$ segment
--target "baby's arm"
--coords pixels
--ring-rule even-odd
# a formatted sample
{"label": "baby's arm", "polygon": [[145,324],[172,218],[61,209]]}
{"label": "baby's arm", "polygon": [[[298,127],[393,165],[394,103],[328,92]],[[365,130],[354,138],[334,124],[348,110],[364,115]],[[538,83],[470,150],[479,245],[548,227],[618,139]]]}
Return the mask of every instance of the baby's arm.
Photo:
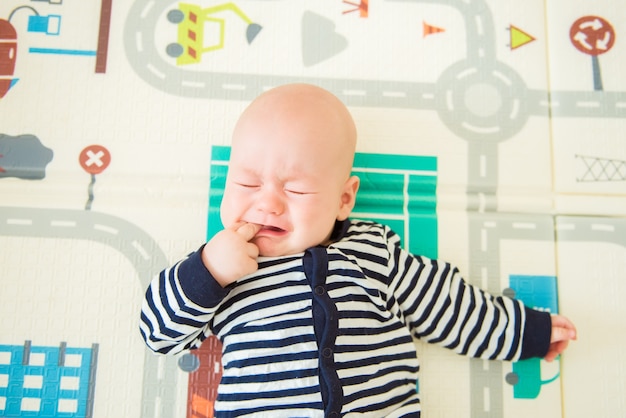
{"label": "baby's arm", "polygon": [[[254,272],[258,268],[255,255],[258,251],[254,245],[248,242],[258,230],[257,225],[241,223],[230,229],[222,231],[200,249],[162,272],[152,280],[146,292],[141,311],[140,331],[144,340],[149,348],[160,353],[176,353],[186,349],[200,346],[201,342],[210,334],[209,325],[215,311],[230,291],[227,286],[249,272]],[[207,264],[208,257],[211,269]]]}
{"label": "baby's arm", "polygon": [[577,333],[576,328],[572,322],[566,317],[559,315],[551,315],[552,323],[552,329],[550,345],[548,352],[544,358],[545,360],[550,362],[552,361],[567,348],[570,340],[577,340]]}
{"label": "baby's arm", "polygon": [[534,357],[542,357],[549,361],[565,350],[570,339],[575,339],[576,329],[569,320],[561,316],[533,310],[524,306],[520,301],[503,297],[495,297],[465,282],[456,268],[448,263],[413,255],[401,249],[394,234],[388,234],[392,275],[389,285],[391,293],[406,322],[416,337],[428,342],[440,344],[461,354],[482,358],[514,361]]}

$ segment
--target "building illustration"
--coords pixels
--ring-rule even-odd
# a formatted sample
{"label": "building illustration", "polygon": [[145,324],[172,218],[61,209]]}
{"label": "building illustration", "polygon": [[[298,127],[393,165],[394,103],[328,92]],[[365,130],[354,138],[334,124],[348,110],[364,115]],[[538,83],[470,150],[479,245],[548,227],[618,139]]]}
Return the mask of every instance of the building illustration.
{"label": "building illustration", "polygon": [[13,417],[29,416],[38,417],[59,417],[92,418],[97,365],[98,344],[94,344],[89,348],[68,347],[64,341],[57,347],[35,346],[29,340],[22,345],[0,345],[0,416]]}

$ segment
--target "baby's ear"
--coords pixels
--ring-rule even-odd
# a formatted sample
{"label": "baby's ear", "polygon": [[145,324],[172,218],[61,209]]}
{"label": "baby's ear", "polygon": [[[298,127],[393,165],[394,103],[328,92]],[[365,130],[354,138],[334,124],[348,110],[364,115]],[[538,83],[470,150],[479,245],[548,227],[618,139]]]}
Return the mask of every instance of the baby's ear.
{"label": "baby's ear", "polygon": [[358,176],[353,176],[348,179],[344,185],[341,197],[341,202],[339,212],[337,218],[340,221],[347,219],[355,205],[357,192],[360,184],[360,180]]}

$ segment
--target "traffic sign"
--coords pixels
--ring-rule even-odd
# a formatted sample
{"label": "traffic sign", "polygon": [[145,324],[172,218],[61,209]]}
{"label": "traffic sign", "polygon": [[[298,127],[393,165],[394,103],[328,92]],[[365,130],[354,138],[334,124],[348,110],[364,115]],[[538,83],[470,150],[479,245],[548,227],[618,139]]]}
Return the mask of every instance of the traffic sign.
{"label": "traffic sign", "polygon": [[82,168],[89,174],[98,174],[102,172],[107,168],[111,161],[111,154],[106,148],[100,145],[90,145],[82,150],[79,156],[79,162]]}
{"label": "traffic sign", "polygon": [[614,44],[615,40],[615,30],[608,21],[601,17],[591,15],[581,17],[574,22],[570,29],[570,39],[573,44],[579,51],[589,55],[596,56],[608,52]]}
{"label": "traffic sign", "polygon": [[510,32],[510,49],[513,50],[529,43],[537,39],[536,38],[517,27],[511,24],[509,28]]}
{"label": "traffic sign", "polygon": [[427,23],[423,21],[423,37],[424,37],[438,33],[445,32],[445,28],[438,27]]}

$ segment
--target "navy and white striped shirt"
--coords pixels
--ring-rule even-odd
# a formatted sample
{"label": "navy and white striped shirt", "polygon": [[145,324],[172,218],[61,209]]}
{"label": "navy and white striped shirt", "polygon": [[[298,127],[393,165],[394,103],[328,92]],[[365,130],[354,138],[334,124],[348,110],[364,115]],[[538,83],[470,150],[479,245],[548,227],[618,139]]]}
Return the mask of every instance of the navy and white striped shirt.
{"label": "navy and white striped shirt", "polygon": [[444,346],[461,354],[488,359],[510,360],[545,355],[548,350],[551,328],[549,315],[525,308],[520,302],[504,297],[494,297],[466,283],[451,264],[410,254],[400,247],[399,237],[385,226],[366,221],[348,220],[338,224],[335,233],[337,241],[327,247],[318,246],[296,255],[258,259],[260,269],[225,289],[221,288],[202,263],[200,250],[160,273],[148,287],[142,309],[140,330],[148,346],[158,353],[174,353],[198,347],[207,336],[216,335],[223,344],[223,374],[215,407],[216,416],[327,417],[339,416],[418,417],[420,408],[415,386],[419,367],[413,337]]}

